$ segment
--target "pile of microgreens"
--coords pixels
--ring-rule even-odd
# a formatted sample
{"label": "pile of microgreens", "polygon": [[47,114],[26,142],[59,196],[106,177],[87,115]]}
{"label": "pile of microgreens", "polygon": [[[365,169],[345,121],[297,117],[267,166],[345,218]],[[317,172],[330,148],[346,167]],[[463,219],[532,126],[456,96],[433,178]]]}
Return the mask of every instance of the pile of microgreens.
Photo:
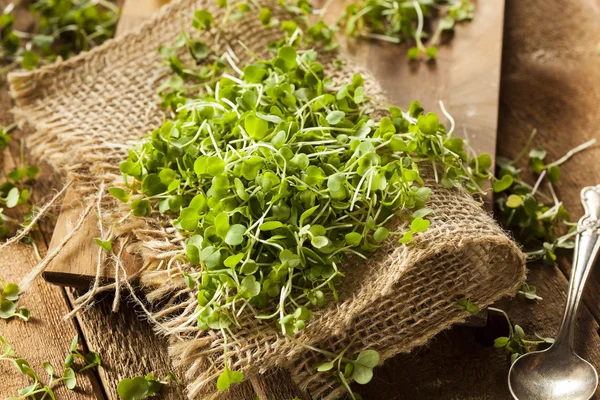
{"label": "pile of microgreens", "polygon": [[117,391],[120,398],[124,400],[139,400],[155,396],[159,394],[165,386],[172,383],[178,385],[179,381],[176,375],[170,371],[168,371],[167,376],[161,380],[155,379],[153,372],[148,373],[146,376],[139,376],[132,378],[123,378],[118,384]]}
{"label": "pile of microgreens", "polygon": [[14,28],[15,10],[21,6],[18,1],[8,4],[0,15],[0,60],[9,64],[0,70],[0,74],[19,65],[23,68],[31,70],[42,64],[54,62],[58,57],[67,58],[98,45],[114,36],[119,13],[118,8],[109,1],[101,0],[37,0],[26,2],[35,21],[35,25],[33,29],[27,32],[19,31]]}
{"label": "pile of microgreens", "polygon": [[17,303],[21,295],[21,291],[19,287],[16,283],[10,282],[7,283],[0,278],[0,319],[8,320],[17,317],[25,321],[29,321],[30,317],[30,311],[24,307],[17,307],[16,303]]}
{"label": "pile of microgreens", "polygon": [[[407,55],[409,59],[417,59],[422,53],[432,59],[436,57],[443,33],[453,31],[455,24],[464,21],[470,21],[473,17],[474,4],[468,0],[361,0],[346,7],[344,15],[340,18],[339,23],[344,27],[345,35],[380,40],[395,43],[402,43],[414,40],[415,45],[408,50]],[[425,28],[425,23],[431,21],[435,16],[438,20],[436,29],[429,35]],[[428,41],[427,47],[422,41]]]}
{"label": "pile of microgreens", "polygon": [[[173,117],[130,150],[128,159],[120,165],[127,189],[110,188],[111,195],[130,204],[134,216],[165,215],[186,239],[185,248],[173,260],[187,261],[192,267],[183,274],[189,287],[197,290],[197,325],[200,330],[212,329],[233,336],[231,329],[243,325],[238,321],[243,312],[250,312],[258,319],[273,320],[284,335],[293,335],[304,329],[314,310],[337,298],[336,284],[343,276],[340,266],[350,257],[364,258],[390,236],[405,244],[429,227],[427,201],[431,193],[421,174],[425,167],[447,188],[462,186],[477,192],[491,162],[487,154],[470,160],[461,139],[453,138],[434,113],[425,113],[417,101],[406,110],[390,107],[386,117],[374,119],[368,116],[378,104],[367,96],[362,75],[356,74],[351,81],[335,87],[317,59],[317,51],[298,48],[304,36],[298,25],[284,24],[285,40],[270,45],[277,53],[270,60],[254,57],[255,61],[239,67],[230,53],[210,60],[206,45],[184,33],[173,48],[162,47],[158,49],[175,73],[159,90],[164,108],[171,108]],[[333,360],[359,383],[366,383],[374,361],[373,355],[360,353],[351,358],[338,357]],[[230,370],[227,364],[216,385],[221,391],[244,379],[242,373]],[[203,9],[194,14],[194,29],[210,29],[214,18]],[[398,232],[388,230],[393,217],[408,221],[408,228]],[[184,46],[194,61],[187,64],[176,54]]]}
{"label": "pile of microgreens", "polygon": [[[48,375],[48,384],[42,384],[39,377],[26,360],[16,357],[16,352],[4,338],[0,335],[0,342],[1,348],[0,361],[10,361],[23,374],[30,377],[34,381],[31,385],[19,390],[17,396],[10,397],[6,400],[45,399],[54,399],[55,395],[53,389],[62,382],[69,390],[74,390],[77,384],[76,375],[81,373],[88,369],[97,367],[101,365],[101,360],[98,354],[92,351],[88,353],[84,353],[78,350],[78,336],[76,335],[72,342],[63,365],[62,375],[57,376],[54,368],[50,362],[46,361],[41,364]],[[77,360],[81,360],[79,364],[74,363]]]}

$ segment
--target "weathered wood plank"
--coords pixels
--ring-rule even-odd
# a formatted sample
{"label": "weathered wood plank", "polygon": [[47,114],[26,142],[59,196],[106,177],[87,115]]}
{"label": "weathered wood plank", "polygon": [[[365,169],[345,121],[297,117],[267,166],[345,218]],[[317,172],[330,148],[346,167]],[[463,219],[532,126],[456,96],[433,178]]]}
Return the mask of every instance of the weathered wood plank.
{"label": "weathered wood plank", "polygon": [[[76,324],[72,321],[63,321],[63,316],[69,312],[63,289],[49,284],[41,280],[37,280],[29,291],[20,298],[18,305],[30,309],[32,317],[28,323],[16,318],[10,321],[0,320],[0,333],[14,348],[18,356],[25,359],[45,382],[47,376],[41,365],[43,361],[50,361],[57,371],[61,369],[72,339],[78,332]],[[38,261],[33,246],[20,243],[3,250],[0,254],[0,277],[6,281],[18,282]],[[93,370],[78,377],[77,391],[72,392],[63,387],[58,387],[55,392],[57,398],[67,398],[76,400],[91,399],[103,399],[102,391]],[[0,398],[15,396],[18,390],[32,384],[31,379],[21,374],[10,362],[2,361],[0,365]],[[10,148],[1,152],[0,159],[0,181],[5,181],[7,173],[18,166],[19,143],[18,136],[10,143]],[[7,125],[13,120],[9,113],[11,102],[6,87],[0,87],[0,125]],[[45,254],[47,246],[41,232],[37,231],[32,235],[40,251]],[[5,210],[6,213],[16,218],[23,218],[19,210]],[[40,196],[36,196],[34,201],[41,201]],[[46,174],[40,180],[49,179]]]}
{"label": "weathered wood plank", "polygon": [[[598,105],[600,101],[600,58],[596,52],[600,35],[600,4],[596,1],[585,1],[576,3],[572,1],[544,2],[539,0],[527,2],[518,2],[513,0],[507,10],[507,33],[505,39],[505,58],[503,67],[500,129],[504,139],[499,145],[499,152],[508,156],[514,156],[524,145],[532,129],[536,128],[538,133],[535,143],[548,149],[547,161],[558,160],[569,150],[593,138],[599,141],[595,146],[577,155],[561,167],[561,180],[556,186],[558,196],[572,213],[572,217],[575,221],[583,212],[579,197],[582,187],[600,184],[600,142]],[[583,296],[584,302],[599,322],[600,319],[600,268],[592,271]],[[559,266],[569,276],[571,262],[570,254],[561,258]],[[533,20],[541,21],[550,18],[553,22],[551,27],[544,24],[527,24]],[[569,8],[570,12],[564,13],[565,7]]]}
{"label": "weathered wood plank", "polygon": [[[345,40],[345,51],[355,61],[369,70],[377,79],[392,104],[407,108],[412,100],[419,100],[426,110],[435,112],[443,119],[438,101],[443,101],[445,106],[456,122],[458,135],[462,136],[466,134],[474,151],[488,153],[493,157],[495,153],[500,84],[500,72],[505,0],[488,0],[477,2],[475,17],[471,22],[457,25],[454,40],[439,47],[435,63],[422,60],[409,62],[406,57],[407,45],[398,45],[379,41]],[[325,19],[330,23],[335,23],[337,17],[343,13],[344,5],[352,1],[338,1],[330,5]]]}

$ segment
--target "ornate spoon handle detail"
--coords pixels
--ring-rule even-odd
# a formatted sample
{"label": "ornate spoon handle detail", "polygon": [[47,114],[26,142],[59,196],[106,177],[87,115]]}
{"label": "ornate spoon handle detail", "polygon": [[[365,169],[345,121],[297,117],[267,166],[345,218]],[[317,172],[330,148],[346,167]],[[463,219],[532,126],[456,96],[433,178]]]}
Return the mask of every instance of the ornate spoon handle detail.
{"label": "ornate spoon handle detail", "polygon": [[578,222],[578,233],[576,239],[574,258],[565,312],[563,318],[556,340],[556,346],[560,342],[565,341],[569,346],[573,346],[575,320],[581,297],[585,283],[590,271],[594,265],[596,259],[600,248],[600,185],[583,188],[581,195],[581,200],[585,210],[585,214]]}

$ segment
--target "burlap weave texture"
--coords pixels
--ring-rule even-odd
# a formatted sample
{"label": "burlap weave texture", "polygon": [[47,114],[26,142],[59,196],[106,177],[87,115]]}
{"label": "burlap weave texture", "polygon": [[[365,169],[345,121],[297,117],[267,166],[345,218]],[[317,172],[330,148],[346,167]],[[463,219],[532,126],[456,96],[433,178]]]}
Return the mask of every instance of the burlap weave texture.
{"label": "burlap weave texture", "polygon": [[[524,255],[466,191],[445,189],[430,181],[435,191],[427,206],[432,208],[430,229],[406,247],[390,240],[366,262],[350,262],[342,268],[346,276],[339,289],[340,301],[317,313],[297,339],[300,343],[337,352],[352,343],[352,351],[375,349],[385,359],[423,344],[437,333],[466,318],[468,314],[456,308],[456,300],[466,296],[480,306],[485,306],[514,290],[524,277]],[[160,125],[165,115],[158,105],[156,89],[170,73],[157,52],[159,44],[171,45],[183,27],[188,27],[195,9],[207,8],[219,22],[224,12],[209,0],[179,0],[170,5],[138,30],[70,60],[27,73],[14,73],[9,78],[16,105],[15,114],[20,122],[29,124],[33,129],[26,143],[34,157],[43,158],[68,179],[75,179],[76,188],[82,196],[95,197],[102,182],[106,187],[123,184],[118,164],[126,158],[129,145]],[[194,326],[195,293],[185,287],[180,272],[191,267],[177,260],[169,277],[164,267],[171,258],[163,256],[183,248],[183,238],[172,229],[168,219],[154,214],[147,218],[129,217],[117,227],[117,238],[129,241],[128,250],[138,254],[149,267],[142,277],[150,301],[161,304],[156,310],[157,331],[182,339],[173,342],[171,352],[175,360],[185,366],[190,398],[216,398],[215,380],[223,365],[222,338],[220,332],[198,333]],[[295,381],[317,398],[337,398],[344,392],[333,375],[315,373],[315,365],[325,359],[301,345],[281,336],[271,321],[263,322],[247,317],[243,329],[235,331],[235,340],[228,340],[228,355],[232,369],[243,371],[247,378],[275,367],[290,368]],[[239,21],[199,35],[217,56],[230,50],[243,62],[249,58],[243,44],[258,54],[266,55],[266,44],[280,38],[280,31],[263,27],[254,14]],[[106,195],[102,202],[102,219],[108,222],[122,221],[128,210]],[[325,61],[326,72],[338,83],[347,82],[358,69],[349,62],[341,71]],[[372,78],[366,74],[367,91],[371,97],[382,98],[382,91]],[[284,11],[269,2],[275,18],[288,19]]]}

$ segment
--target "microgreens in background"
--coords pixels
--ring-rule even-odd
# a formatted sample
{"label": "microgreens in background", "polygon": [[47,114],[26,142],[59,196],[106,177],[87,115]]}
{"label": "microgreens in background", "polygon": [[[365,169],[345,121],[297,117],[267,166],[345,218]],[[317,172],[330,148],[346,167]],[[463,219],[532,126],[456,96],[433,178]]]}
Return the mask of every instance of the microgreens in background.
{"label": "microgreens in background", "polygon": [[154,378],[153,372],[148,373],[146,376],[140,376],[132,378],[125,378],[119,381],[117,389],[119,397],[124,400],[138,400],[153,397],[159,394],[166,385],[173,384],[179,384],[178,378],[170,370],[164,379],[160,380]]}
{"label": "microgreens in background", "polygon": [[5,150],[8,145],[9,144],[11,139],[10,134],[17,126],[17,125],[18,124],[14,123],[8,126],[0,126],[0,150]]}
{"label": "microgreens in background", "polygon": [[[129,156],[120,166],[125,186],[109,188],[111,195],[128,204],[136,217],[164,214],[185,238],[185,247],[169,264],[182,260],[188,264],[182,274],[189,288],[197,291],[197,325],[200,330],[220,330],[225,338],[233,335],[243,312],[252,312],[257,319],[272,320],[282,333],[291,336],[303,330],[315,310],[337,299],[337,282],[344,276],[340,268],[350,258],[364,258],[389,238],[408,245],[429,228],[427,201],[433,191],[429,186],[433,180],[447,188],[464,187],[476,193],[489,174],[490,156],[468,157],[462,140],[452,137],[454,126],[448,131],[435,113],[426,113],[417,101],[406,110],[390,106],[382,117],[369,117],[379,104],[368,97],[362,76],[357,74],[349,81],[334,85],[314,50],[302,48],[308,40],[297,25],[286,24],[282,40],[271,45],[275,55],[269,59],[257,58],[245,65],[238,65],[230,53],[217,57],[208,53],[207,46],[183,32],[173,47],[162,47],[158,50],[175,74],[158,89],[164,107],[170,109],[172,117],[129,151]],[[221,390],[243,380],[243,373],[225,368],[216,385]],[[194,14],[194,29],[204,30],[216,23],[211,15],[201,9]],[[391,223],[396,218],[406,222],[406,228],[396,231]],[[272,23],[263,10],[264,23]],[[188,51],[185,58],[179,49]]]}
{"label": "microgreens in background", "polygon": [[[521,153],[513,161],[500,157],[497,161],[497,176],[493,184],[493,188],[496,195],[496,205],[500,213],[501,220],[506,227],[514,231],[516,237],[525,248],[526,254],[532,259],[543,259],[545,263],[554,264],[556,257],[556,249],[572,249],[574,245],[574,237],[576,233],[576,223],[570,221],[570,215],[556,195],[554,185],[559,182],[560,174],[560,166],[576,153],[584,150],[594,144],[595,140],[589,141],[571,150],[562,158],[553,162],[546,162],[547,151],[541,147],[529,149],[530,144],[535,134],[535,130],[527,145]],[[537,180],[532,186],[522,179],[522,171],[515,166],[526,155],[528,159],[530,169]]]}
{"label": "microgreens in background", "polygon": [[23,32],[15,29],[15,12],[21,5],[16,2],[8,4],[0,15],[0,59],[9,64],[0,73],[20,65],[24,69],[32,70],[41,64],[54,62],[59,56],[65,59],[100,44],[114,36],[119,13],[118,8],[109,1],[101,0],[39,0],[30,2],[29,9],[35,21],[35,28],[29,32]]}
{"label": "microgreens in background", "polygon": [[[472,20],[474,8],[473,2],[466,0],[457,1],[453,0],[363,0],[348,5],[343,16],[339,19],[339,24],[343,26],[346,35],[351,36],[379,40],[394,43],[414,42],[416,44],[408,50],[407,55],[409,59],[417,59],[421,54],[425,54],[428,58],[435,58],[443,33],[453,31],[456,23]],[[430,21],[437,20],[437,28],[430,34],[424,30],[426,20]],[[422,42],[427,41],[427,46]]]}
{"label": "microgreens in background", "polygon": [[[31,385],[19,390],[17,396],[7,398],[7,400],[14,400],[37,399],[41,400],[50,399],[55,399],[55,395],[53,389],[58,385],[62,383],[67,389],[72,390],[76,388],[77,380],[76,375],[88,369],[97,367],[101,365],[100,358],[96,352],[83,353],[77,349],[78,345],[78,336],[76,335],[73,340],[63,366],[62,374],[58,375],[50,362],[46,361],[42,363],[42,367],[48,375],[48,384],[43,384],[37,374],[26,360],[16,357],[16,352],[6,340],[0,336],[0,343],[2,346],[2,353],[0,356],[0,361],[10,361],[23,374],[29,377],[34,381]],[[77,358],[82,361],[77,365],[74,363]]]}
{"label": "microgreens in background", "polygon": [[0,319],[8,320],[17,317],[25,321],[29,321],[30,317],[30,311],[24,307],[17,307],[17,303],[20,297],[21,293],[19,286],[15,283],[11,282],[7,283],[0,278]]}

